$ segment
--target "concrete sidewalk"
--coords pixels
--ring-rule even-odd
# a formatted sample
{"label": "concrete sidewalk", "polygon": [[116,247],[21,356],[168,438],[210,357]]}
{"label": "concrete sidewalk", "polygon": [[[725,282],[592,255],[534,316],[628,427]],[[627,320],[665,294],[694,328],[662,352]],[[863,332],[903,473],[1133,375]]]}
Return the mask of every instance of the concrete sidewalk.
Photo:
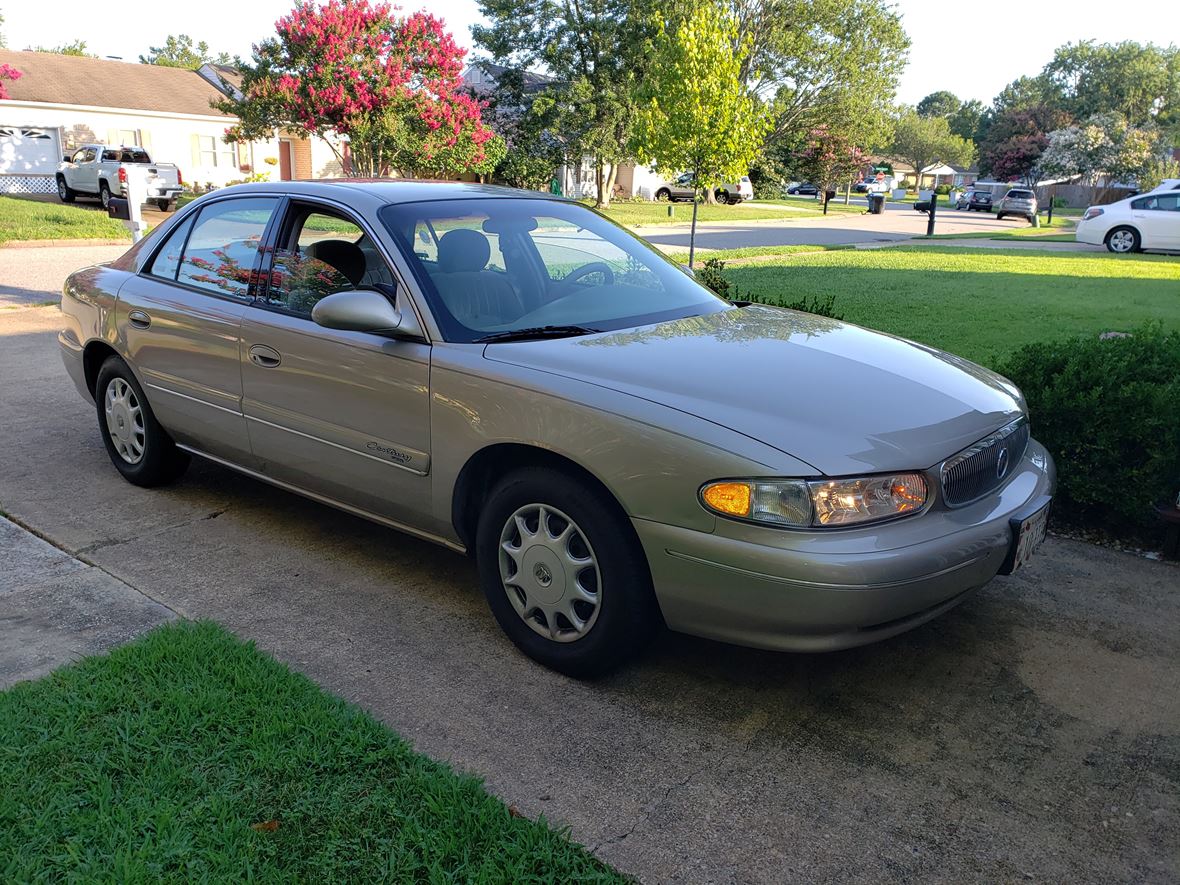
{"label": "concrete sidewalk", "polygon": [[66,277],[75,270],[88,266],[114,260],[131,246],[127,244],[95,246],[81,245],[58,245],[21,248],[0,247],[0,308],[60,301],[62,285]]}
{"label": "concrete sidewalk", "polygon": [[0,554],[4,564],[0,578],[0,691],[21,680],[34,679],[78,658],[108,650],[176,616],[172,610],[152,600],[101,568],[88,564],[54,546],[7,519],[0,516]]}

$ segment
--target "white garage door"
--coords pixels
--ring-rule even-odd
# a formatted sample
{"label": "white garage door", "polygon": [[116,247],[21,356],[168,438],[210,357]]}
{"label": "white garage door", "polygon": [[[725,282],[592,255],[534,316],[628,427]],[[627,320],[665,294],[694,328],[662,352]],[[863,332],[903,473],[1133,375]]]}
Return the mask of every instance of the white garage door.
{"label": "white garage door", "polygon": [[52,175],[61,161],[57,130],[28,127],[6,126],[0,125],[0,174]]}

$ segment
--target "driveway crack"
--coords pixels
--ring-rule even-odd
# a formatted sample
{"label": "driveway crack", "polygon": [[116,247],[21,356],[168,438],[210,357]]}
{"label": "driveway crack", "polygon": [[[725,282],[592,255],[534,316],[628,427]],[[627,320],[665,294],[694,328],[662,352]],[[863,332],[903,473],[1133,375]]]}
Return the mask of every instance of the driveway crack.
{"label": "driveway crack", "polygon": [[639,815],[628,829],[623,833],[601,840],[589,849],[593,854],[597,854],[600,849],[623,842],[632,835],[641,824],[646,822],[656,810],[660,808],[670,797],[673,791],[686,787],[692,779],[694,775],[690,773],[683,780],[669,784],[661,797],[647,806]]}

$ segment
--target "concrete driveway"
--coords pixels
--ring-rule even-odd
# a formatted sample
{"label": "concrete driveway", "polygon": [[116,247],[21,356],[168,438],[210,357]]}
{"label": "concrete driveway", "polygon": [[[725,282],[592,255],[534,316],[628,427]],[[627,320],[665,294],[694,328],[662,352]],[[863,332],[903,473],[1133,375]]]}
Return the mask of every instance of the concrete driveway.
{"label": "concrete driveway", "polygon": [[979,881],[1177,881],[1180,863],[1180,568],[1065,540],[1049,540],[1025,572],[994,582],[958,609],[918,631],[873,647],[823,656],[769,654],[668,634],[641,663],[606,681],[582,685],[524,660],[498,631],[478,591],[470,561],[199,461],[172,489],[148,491],[125,484],[110,465],[99,439],[93,407],[76,396],[55,354],[56,310],[34,308],[0,311],[0,452],[0,509],[182,616],[215,618],[335,692],[366,707],[425,752],[486,778],[490,789],[531,817],[542,813],[617,867],[650,882]]}

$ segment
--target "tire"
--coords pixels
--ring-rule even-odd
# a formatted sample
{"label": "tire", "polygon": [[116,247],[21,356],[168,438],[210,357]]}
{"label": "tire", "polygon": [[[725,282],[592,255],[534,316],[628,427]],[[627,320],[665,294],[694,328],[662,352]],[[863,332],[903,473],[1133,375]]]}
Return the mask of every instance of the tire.
{"label": "tire", "polygon": [[[643,649],[660,620],[645,555],[624,513],[612,499],[587,483],[553,468],[535,467],[510,472],[492,491],[481,510],[476,539],[476,555],[482,590],[498,623],[517,648],[540,664],[575,678],[595,678],[619,667]],[[521,587],[507,582],[505,578],[522,578]],[[540,513],[544,507],[546,531],[542,531]],[[594,584],[595,593],[588,593],[588,584]]]}
{"label": "tire", "polygon": [[731,202],[729,192],[725,189],[717,189],[714,193],[715,200],[720,204],[730,204]]}
{"label": "tire", "polygon": [[1140,251],[1141,245],[1141,237],[1136,229],[1125,226],[1121,226],[1112,229],[1107,235],[1104,242],[1109,252],[1120,254],[1128,254]]}
{"label": "tire", "polygon": [[188,454],[180,450],[156,419],[136,378],[124,361],[113,354],[101,366],[95,386],[95,399],[101,435],[111,461],[127,481],[143,487],[156,487],[173,482],[185,471],[190,460]]}
{"label": "tire", "polygon": [[166,199],[160,199],[155,201],[156,206],[158,207],[160,211],[165,212],[172,211],[175,205],[174,202]]}
{"label": "tire", "polygon": [[671,192],[666,188],[660,188],[655,195],[655,200],[658,202],[671,202]]}
{"label": "tire", "polygon": [[1003,213],[997,213],[997,221],[1002,220],[1006,217]]}
{"label": "tire", "polygon": [[105,210],[108,206],[112,195],[109,186],[106,181],[100,182],[99,196],[101,204]]}
{"label": "tire", "polygon": [[58,196],[62,203],[71,203],[75,201],[76,193],[73,189],[69,187],[65,180],[64,176],[59,175],[56,180]]}

